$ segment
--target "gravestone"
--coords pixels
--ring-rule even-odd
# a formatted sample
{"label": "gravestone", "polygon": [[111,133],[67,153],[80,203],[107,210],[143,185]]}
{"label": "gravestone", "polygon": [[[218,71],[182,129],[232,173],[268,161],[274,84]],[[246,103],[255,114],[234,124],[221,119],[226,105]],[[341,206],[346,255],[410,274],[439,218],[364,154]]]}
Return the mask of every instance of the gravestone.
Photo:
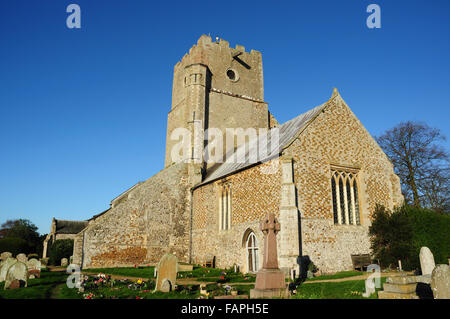
{"label": "gravestone", "polygon": [[68,265],[68,259],[66,258],[62,258],[61,261],[61,266],[63,267],[67,267]]}
{"label": "gravestone", "polygon": [[176,280],[178,268],[177,256],[170,254],[165,254],[161,259],[157,266],[157,277],[155,291],[170,292],[174,287]]}
{"label": "gravestone", "polygon": [[12,253],[8,252],[4,252],[0,254],[0,259],[1,261],[5,261],[7,260],[5,259],[12,258]]}
{"label": "gravestone", "polygon": [[8,268],[7,275],[6,274],[4,289],[8,289],[13,281],[18,280],[21,286],[27,287],[28,274],[28,270],[26,264],[19,261],[18,261]]}
{"label": "gravestone", "polygon": [[8,270],[11,266],[17,262],[18,261],[14,258],[10,258],[12,257],[8,258],[3,262],[3,263],[0,269],[0,282],[1,282],[5,281]]}
{"label": "gravestone", "polygon": [[41,262],[38,260],[34,258],[30,259],[27,263],[27,265],[28,269],[36,269],[40,270],[41,268]]}
{"label": "gravestone", "polygon": [[264,235],[264,245],[263,268],[259,270],[256,277],[255,288],[250,291],[250,298],[279,297],[284,297],[287,293],[287,287],[285,281],[285,275],[278,267],[277,244],[276,235],[280,230],[280,226],[273,213],[268,213],[260,223],[260,228]]}
{"label": "gravestone", "polygon": [[27,262],[28,274],[30,279],[36,278],[40,278],[41,266],[41,262],[34,258],[32,258]]}
{"label": "gravestone", "polygon": [[18,254],[16,257],[17,261],[21,262],[26,264],[28,260],[28,256],[27,258],[26,254],[22,253]]}
{"label": "gravestone", "polygon": [[450,299],[450,265],[440,264],[433,268],[435,269],[432,271],[431,288],[435,299]]}
{"label": "gravestone", "polygon": [[47,256],[46,258],[42,258],[38,259],[41,261],[41,266],[47,267],[46,266],[48,265],[49,259]]}
{"label": "gravestone", "polygon": [[433,254],[432,253],[428,247],[421,247],[419,256],[420,260],[422,275],[431,275],[432,272],[435,267],[435,263]]}

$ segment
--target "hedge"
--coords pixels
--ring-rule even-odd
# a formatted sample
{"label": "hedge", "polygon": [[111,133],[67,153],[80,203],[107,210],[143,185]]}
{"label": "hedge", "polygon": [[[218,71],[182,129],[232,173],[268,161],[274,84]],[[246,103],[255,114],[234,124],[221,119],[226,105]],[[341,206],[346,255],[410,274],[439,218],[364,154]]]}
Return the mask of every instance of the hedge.
{"label": "hedge", "polygon": [[403,269],[408,270],[420,269],[419,251],[422,246],[428,247],[433,254],[436,264],[447,264],[450,256],[450,216],[430,210],[404,205],[391,213],[381,206],[377,206],[372,223],[369,229],[369,233],[371,237],[371,247],[375,258],[379,260],[383,267],[392,266],[396,266],[399,260],[401,260]]}

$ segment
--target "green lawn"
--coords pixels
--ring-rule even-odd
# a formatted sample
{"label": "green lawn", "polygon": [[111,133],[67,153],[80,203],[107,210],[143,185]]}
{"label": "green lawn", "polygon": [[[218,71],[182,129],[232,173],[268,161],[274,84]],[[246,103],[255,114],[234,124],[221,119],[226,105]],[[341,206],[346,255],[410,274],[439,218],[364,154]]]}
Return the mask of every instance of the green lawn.
{"label": "green lawn", "polygon": [[59,298],[59,291],[64,292],[64,298],[76,298],[77,294],[76,289],[69,289],[66,285],[68,274],[61,272],[50,272],[45,270],[41,272],[41,278],[31,279],[28,282],[28,287],[10,290],[4,290],[4,282],[0,283],[0,299],[47,299],[54,295],[54,297]]}
{"label": "green lawn", "polygon": [[150,279],[154,278],[154,266],[145,267],[139,266],[141,267],[123,267],[117,268],[119,267],[111,268],[95,268],[83,269],[83,272],[92,273],[96,274],[101,273],[110,275],[131,276],[129,277],[145,278]]}
{"label": "green lawn", "polygon": [[[134,299],[138,298],[151,299],[191,299],[200,297],[199,285],[179,285],[176,291],[169,293],[157,292],[153,293],[155,281],[153,277],[154,267],[128,267],[124,268],[87,269],[88,272],[120,275],[141,278],[148,278],[147,283],[134,280],[109,280],[105,283],[95,283],[99,277],[89,276],[89,281],[83,293],[78,293],[78,289],[71,289],[67,287],[66,282],[68,274],[61,272],[52,272],[44,270],[40,273],[42,278],[30,279],[27,288],[22,288],[11,290],[3,290],[4,283],[0,283],[0,298],[27,299],[46,299],[50,298],[65,299],[81,298],[96,299]],[[365,290],[365,280],[350,280],[342,282],[304,283],[297,288],[297,294],[291,297],[295,299],[363,299],[362,294]],[[207,290],[211,293],[210,297],[225,294],[225,289],[228,284],[243,282],[255,282],[255,276],[235,273],[230,270],[195,267],[193,271],[180,273],[184,278],[188,277],[200,281],[212,281],[217,283],[207,285]],[[361,272],[343,272],[335,274],[317,277],[309,281],[325,279],[334,279],[350,277],[362,274]],[[232,285],[240,295],[247,295],[254,285]],[[381,278],[381,284],[385,282],[386,278]],[[376,299],[377,295],[371,295],[371,299]]]}
{"label": "green lawn", "polygon": [[[300,285],[297,289],[297,294],[291,297],[297,299],[368,299],[361,296],[364,291],[365,293],[365,280],[350,280],[352,281],[334,282],[312,283],[304,284]],[[377,299],[377,294],[372,294],[369,299],[373,299]],[[387,278],[381,278],[381,287],[382,287]],[[382,290],[382,288],[378,288],[375,290]]]}
{"label": "green lawn", "polygon": [[[224,276],[224,282],[255,282],[255,275],[245,275],[241,273],[235,273],[231,270],[215,268],[206,268],[195,265],[192,271],[180,272],[178,274],[178,278],[191,278],[200,281],[220,281],[222,276]],[[154,279],[154,266],[145,267],[141,266],[140,267],[102,268],[97,268],[83,269],[83,272],[96,274],[101,273],[109,275],[113,275],[128,276],[137,278]]]}
{"label": "green lawn", "polygon": [[339,272],[335,274],[327,275],[323,275],[312,278],[306,279],[306,281],[314,281],[321,280],[336,279],[345,278],[349,277],[362,275],[366,274],[366,272],[354,271],[342,271],[344,272]]}

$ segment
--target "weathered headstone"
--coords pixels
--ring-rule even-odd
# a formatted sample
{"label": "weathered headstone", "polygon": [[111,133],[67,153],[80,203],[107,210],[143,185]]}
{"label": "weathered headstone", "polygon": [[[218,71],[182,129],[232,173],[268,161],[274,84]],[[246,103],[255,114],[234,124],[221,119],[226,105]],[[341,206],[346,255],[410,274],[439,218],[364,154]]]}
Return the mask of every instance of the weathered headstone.
{"label": "weathered headstone", "polygon": [[450,299],[450,265],[440,264],[433,269],[432,273],[431,288],[435,299]]}
{"label": "weathered headstone", "polygon": [[421,247],[419,256],[420,260],[422,275],[431,275],[432,272],[435,267],[435,263],[433,254],[432,253],[428,247]]}
{"label": "weathered headstone", "polygon": [[10,258],[12,257],[8,258],[3,262],[3,263],[0,269],[0,282],[1,282],[5,281],[8,270],[11,266],[17,262],[18,261],[14,258]]}
{"label": "weathered headstone", "polygon": [[61,261],[61,266],[63,267],[67,267],[68,265],[68,259],[66,258],[62,258]]}
{"label": "weathered headstone", "polygon": [[280,226],[273,213],[268,213],[260,223],[260,227],[264,235],[264,249],[263,268],[259,270],[256,277],[255,288],[250,291],[250,298],[276,297],[283,297],[287,292],[284,273],[278,268],[277,243],[276,236],[280,230]]}
{"label": "weathered headstone", "polygon": [[27,262],[28,274],[30,279],[37,278],[35,277],[40,278],[41,266],[41,262],[34,258],[32,258]]}
{"label": "weathered headstone", "polygon": [[18,261],[8,268],[7,275],[6,274],[4,289],[8,289],[13,281],[18,280],[20,284],[21,281],[23,283],[19,286],[22,286],[27,287],[28,275],[28,270],[26,264],[23,263],[19,261]]}
{"label": "weathered headstone", "polygon": [[176,280],[178,268],[177,256],[170,254],[165,254],[161,259],[157,266],[157,277],[155,291],[160,291],[167,292],[171,291],[174,287]]}
{"label": "weathered headstone", "polygon": [[2,252],[0,255],[0,260],[2,261],[6,261],[6,259],[11,258],[12,258],[12,253],[8,252]]}
{"label": "weathered headstone", "polygon": [[41,263],[41,267],[42,266],[46,267],[48,265],[49,259],[47,256],[46,258],[42,258],[40,259]]}
{"label": "weathered headstone", "polygon": [[41,268],[41,262],[38,260],[34,258],[30,259],[27,263],[27,265],[28,269],[36,269],[40,270]]}
{"label": "weathered headstone", "polygon": [[26,264],[28,260],[28,256],[27,258],[26,254],[22,253],[18,254],[16,257],[17,261],[21,262]]}

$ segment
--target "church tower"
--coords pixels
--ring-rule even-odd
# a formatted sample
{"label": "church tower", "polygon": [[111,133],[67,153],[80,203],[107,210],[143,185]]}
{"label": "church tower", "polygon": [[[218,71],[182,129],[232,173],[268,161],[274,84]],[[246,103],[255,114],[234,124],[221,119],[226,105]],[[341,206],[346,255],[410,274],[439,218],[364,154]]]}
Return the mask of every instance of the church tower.
{"label": "church tower", "polygon": [[[197,42],[174,68],[172,100],[172,106],[168,115],[166,145],[165,167],[172,165],[174,161],[171,155],[172,149],[180,140],[172,140],[172,133],[178,128],[188,129],[192,135],[191,145],[194,145],[194,126],[200,127],[204,130],[212,128],[218,128],[225,138],[227,128],[241,128],[245,130],[249,128],[260,129],[269,129],[271,117],[268,111],[268,106],[264,99],[262,56],[260,52],[253,50],[246,52],[243,46],[238,45],[234,48],[230,47],[228,42],[223,40],[213,42],[210,36],[202,35]],[[201,163],[204,161],[202,152],[195,151],[193,147],[191,152],[182,160],[195,159]],[[224,140],[224,152],[229,151]],[[237,147],[236,140],[233,147]]]}

